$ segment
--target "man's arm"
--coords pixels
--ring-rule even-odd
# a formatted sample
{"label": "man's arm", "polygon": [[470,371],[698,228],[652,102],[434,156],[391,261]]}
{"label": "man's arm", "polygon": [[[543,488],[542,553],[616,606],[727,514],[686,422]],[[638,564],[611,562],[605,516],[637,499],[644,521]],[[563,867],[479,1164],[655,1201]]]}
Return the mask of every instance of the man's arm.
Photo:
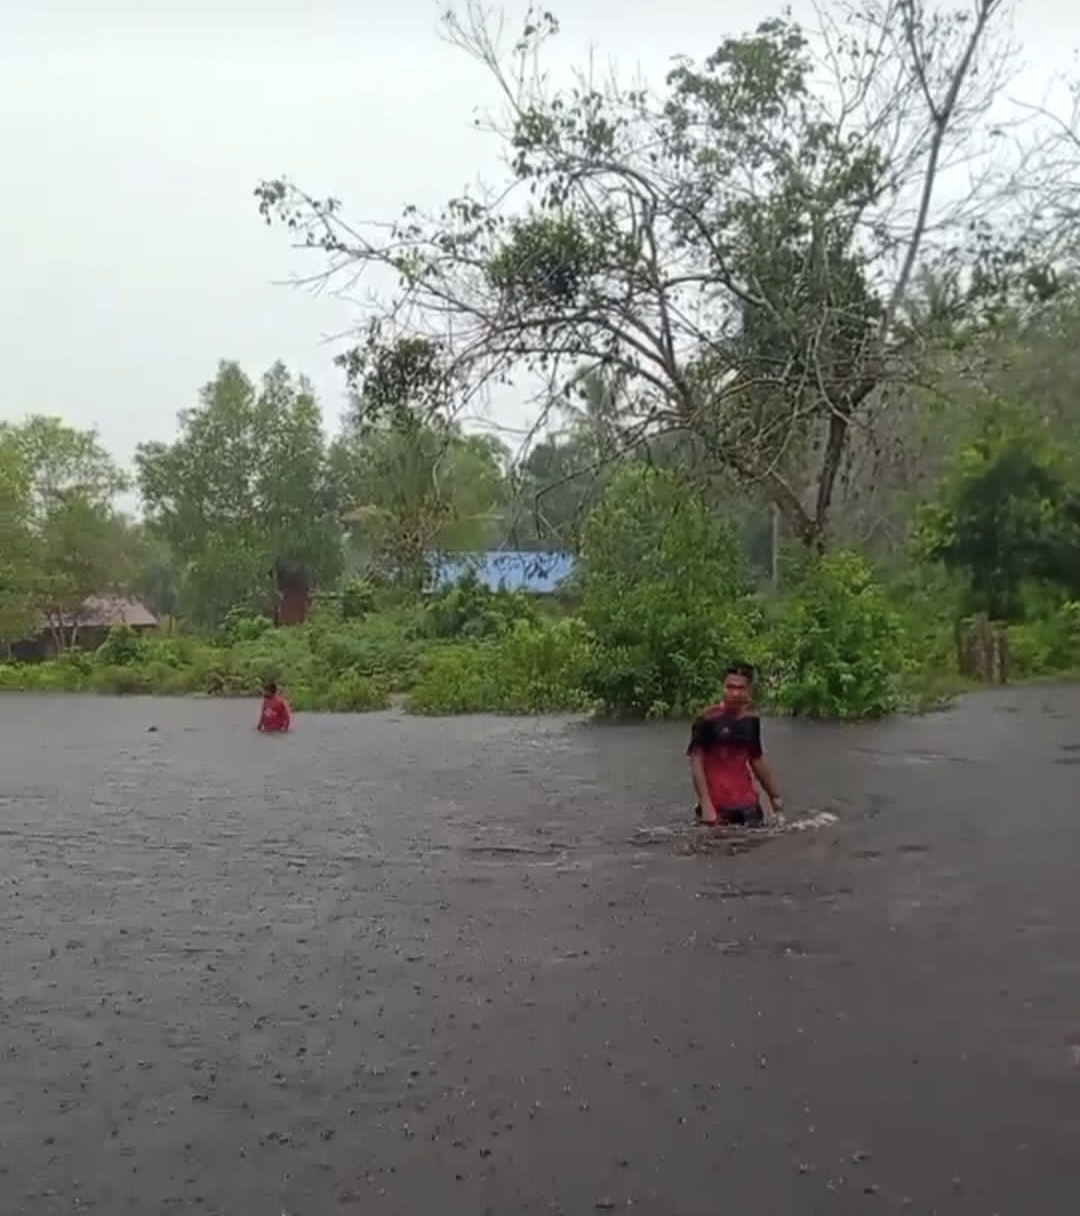
{"label": "man's arm", "polygon": [[288,703],[282,698],[280,705],[280,721],[282,730],[288,731],[291,726],[291,713]]}
{"label": "man's arm", "polygon": [[710,795],[705,770],[704,757],[707,749],[712,741],[712,725],[704,718],[699,718],[693,723],[689,745],[687,749],[693,786],[697,797],[702,819],[706,823],[716,823],[717,814]]}
{"label": "man's arm", "polygon": [[704,761],[704,754],[701,748],[692,748],[689,753],[690,768],[693,785],[701,812],[702,821],[706,823],[717,823],[717,813],[712,803],[705,772]]}
{"label": "man's arm", "polygon": [[774,773],[770,764],[765,755],[761,753],[750,760],[752,772],[768,797],[773,813],[778,814],[782,813],[783,805]]}
{"label": "man's arm", "polygon": [[755,716],[752,720],[752,737],[750,741],[750,754],[749,761],[752,773],[767,795],[773,814],[778,816],[782,811],[783,805],[775,775],[769,762],[765,756],[762,742],[760,718]]}

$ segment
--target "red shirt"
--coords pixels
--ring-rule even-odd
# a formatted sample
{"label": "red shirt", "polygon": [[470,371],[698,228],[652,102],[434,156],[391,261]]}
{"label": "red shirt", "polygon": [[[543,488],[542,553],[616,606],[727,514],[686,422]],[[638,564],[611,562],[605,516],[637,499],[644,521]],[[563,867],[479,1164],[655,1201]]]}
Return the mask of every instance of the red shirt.
{"label": "red shirt", "polygon": [[705,710],[695,721],[692,728],[688,754],[701,752],[707,786],[714,806],[719,811],[752,808],[758,800],[750,762],[762,756],[760,720],[757,715],[746,711],[734,711],[717,704]]}
{"label": "red shirt", "polygon": [[291,723],[291,716],[287,702],[278,694],[263,698],[260,717],[257,730],[268,732],[279,732],[288,730]]}

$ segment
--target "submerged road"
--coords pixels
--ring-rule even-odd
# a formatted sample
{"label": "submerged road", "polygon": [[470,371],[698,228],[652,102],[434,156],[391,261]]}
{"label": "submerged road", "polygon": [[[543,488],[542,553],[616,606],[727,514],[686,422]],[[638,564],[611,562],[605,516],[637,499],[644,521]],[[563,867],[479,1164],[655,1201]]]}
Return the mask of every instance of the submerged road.
{"label": "submerged road", "polygon": [[767,724],[767,736],[792,812],[830,808],[839,822],[735,854],[685,855],[674,841],[635,846],[635,829],[677,821],[689,809],[681,727],[604,728],[557,720],[301,717],[291,738],[256,737],[254,703],[0,697],[0,1213],[29,1215],[202,1213],[206,1216],[466,1216],[627,1211],[652,1216],[825,1216],[902,1212],[956,1216],[1063,1216],[1080,1197],[1080,688],[988,693],[942,715],[862,727]]}

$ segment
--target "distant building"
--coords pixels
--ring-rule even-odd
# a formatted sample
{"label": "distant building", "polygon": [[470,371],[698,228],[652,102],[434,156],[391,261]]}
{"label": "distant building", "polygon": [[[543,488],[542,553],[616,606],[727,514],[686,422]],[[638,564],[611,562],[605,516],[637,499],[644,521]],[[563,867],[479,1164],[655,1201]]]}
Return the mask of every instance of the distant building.
{"label": "distant building", "polygon": [[21,661],[33,661],[51,657],[61,650],[72,649],[94,650],[103,643],[114,626],[125,625],[143,634],[158,630],[159,621],[139,599],[116,595],[99,595],[88,598],[77,612],[43,616],[37,635],[11,646],[12,657]]}
{"label": "distant building", "polygon": [[496,550],[487,552],[447,556],[436,562],[433,572],[432,590],[439,590],[453,585],[469,572],[473,573],[481,584],[491,590],[519,591],[538,596],[555,596],[574,573],[576,563],[573,555],[565,553]]}

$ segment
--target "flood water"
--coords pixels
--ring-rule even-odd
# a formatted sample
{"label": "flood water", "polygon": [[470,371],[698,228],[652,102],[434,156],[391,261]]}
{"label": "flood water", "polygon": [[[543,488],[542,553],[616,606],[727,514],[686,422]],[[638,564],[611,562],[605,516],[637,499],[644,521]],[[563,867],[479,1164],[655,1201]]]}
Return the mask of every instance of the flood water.
{"label": "flood water", "polygon": [[753,848],[687,855],[677,834],[641,848],[638,828],[684,823],[690,808],[682,726],[600,727],[570,720],[416,719],[402,715],[300,716],[291,737],[255,735],[256,703],[0,696],[0,908],[4,981],[0,996],[0,1213],[193,1212],[222,1216],[640,1212],[652,1216],[896,1213],[1058,1215],[1075,1207],[1080,1116],[1080,688],[1014,690],[969,699],[947,714],[854,727],[768,722],[765,735],[793,815],[830,810],[837,822]]}

